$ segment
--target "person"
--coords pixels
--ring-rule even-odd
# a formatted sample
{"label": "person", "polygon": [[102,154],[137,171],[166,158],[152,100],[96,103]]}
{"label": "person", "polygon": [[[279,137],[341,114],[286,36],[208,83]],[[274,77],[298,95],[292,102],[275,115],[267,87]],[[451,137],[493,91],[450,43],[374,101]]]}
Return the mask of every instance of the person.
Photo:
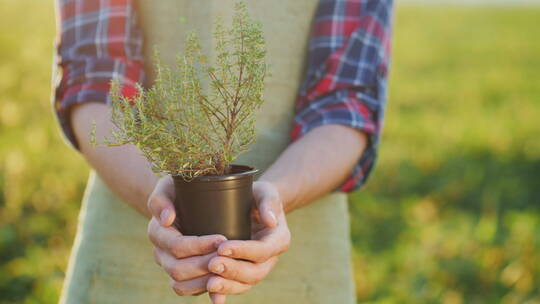
{"label": "person", "polygon": [[[56,88],[53,101],[59,124],[69,143],[81,153],[93,169],[84,198],[76,237],[61,298],[62,303],[206,303],[206,297],[178,297],[208,292],[213,303],[224,303],[229,295],[239,295],[230,299],[237,303],[355,303],[354,287],[350,260],[349,222],[345,194],[362,187],[374,165],[384,113],[389,62],[393,2],[389,0],[299,0],[245,1],[251,16],[262,23],[267,42],[268,58],[273,74],[266,84],[265,101],[257,120],[257,141],[249,152],[241,156],[237,162],[262,169],[263,174],[252,186],[261,227],[249,241],[226,240],[222,235],[184,236],[171,226],[176,216],[171,202],[175,195],[170,177],[157,177],[151,172],[149,164],[133,146],[105,147],[91,145],[90,137],[93,121],[97,126],[97,137],[106,136],[111,131],[109,85],[111,78],[119,78],[124,96],[137,94],[136,83],[147,85],[152,82],[152,50],[156,45],[164,62],[170,64],[181,49],[186,30],[197,29],[206,45],[212,43],[211,24],[216,15],[230,16],[235,2],[218,0],[198,1],[181,0],[157,1],[110,0],[58,0],[59,36],[57,51]],[[187,16],[187,23],[178,22],[181,16]]]}

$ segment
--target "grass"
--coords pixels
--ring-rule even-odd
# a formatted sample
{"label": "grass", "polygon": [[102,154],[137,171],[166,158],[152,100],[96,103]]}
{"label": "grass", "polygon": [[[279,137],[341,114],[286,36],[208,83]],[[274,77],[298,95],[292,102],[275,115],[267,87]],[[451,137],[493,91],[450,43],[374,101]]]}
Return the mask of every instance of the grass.
{"label": "grass", "polygon": [[[393,63],[389,104],[378,166],[367,187],[351,196],[352,233],[358,298],[361,303],[540,303],[540,165],[540,122],[540,47],[539,8],[497,8],[446,6],[407,6],[399,7],[396,20]],[[51,65],[54,31],[54,13],[51,1],[0,0],[0,181],[0,303],[57,303],[77,222],[77,216],[88,170],[83,160],[62,142],[49,105]]]}
{"label": "grass", "polygon": [[540,140],[540,125],[535,117],[540,116],[540,47],[538,22],[540,10],[524,8],[495,9],[467,7],[400,7],[395,28],[394,54],[389,105],[378,167],[368,186],[361,192],[351,196],[352,229],[356,255],[356,273],[359,299],[372,303],[540,303],[540,215]]}
{"label": "grass", "polygon": [[80,157],[63,144],[60,138],[49,103],[51,92],[51,71],[53,50],[54,20],[53,1],[17,1],[1,0],[0,5],[0,89],[0,303],[57,303],[77,222],[77,216],[88,168]]}

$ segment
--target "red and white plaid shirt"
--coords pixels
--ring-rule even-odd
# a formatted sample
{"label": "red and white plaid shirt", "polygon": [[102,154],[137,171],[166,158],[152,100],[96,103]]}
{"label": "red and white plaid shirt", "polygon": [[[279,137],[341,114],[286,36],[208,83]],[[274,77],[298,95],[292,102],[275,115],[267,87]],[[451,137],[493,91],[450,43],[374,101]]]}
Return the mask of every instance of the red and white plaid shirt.
{"label": "red and white plaid shirt", "polygon": [[[356,189],[363,185],[375,162],[385,106],[390,55],[391,28],[393,0],[320,0],[310,37],[306,74],[298,93],[291,139],[296,140],[315,127],[327,124],[338,124],[352,127],[369,134],[369,145],[348,178],[337,190],[348,192]],[[135,83],[144,83],[145,77],[143,67],[143,36],[138,26],[134,0],[58,0],[60,22],[58,52],[58,81],[53,100],[58,119],[66,137],[73,146],[78,147],[69,121],[69,109],[73,104],[91,101],[110,103],[109,84],[111,79],[118,78],[123,85],[123,93],[129,97],[137,94]]]}

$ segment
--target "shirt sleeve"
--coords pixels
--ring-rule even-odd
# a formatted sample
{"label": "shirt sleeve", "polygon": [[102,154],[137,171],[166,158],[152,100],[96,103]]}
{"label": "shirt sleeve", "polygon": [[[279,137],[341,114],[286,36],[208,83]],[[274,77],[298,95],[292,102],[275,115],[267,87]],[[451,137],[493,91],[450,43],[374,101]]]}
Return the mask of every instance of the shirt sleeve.
{"label": "shirt sleeve", "polygon": [[57,11],[59,22],[56,61],[54,76],[53,108],[64,135],[71,145],[78,148],[71,125],[69,111],[74,104],[86,102],[93,102],[110,103],[109,91],[110,81],[115,78],[120,81],[122,88],[121,93],[127,96],[136,95],[137,89],[136,83],[144,83],[144,76],[142,50],[143,39],[142,34],[136,23],[136,11],[134,5],[134,0],[112,0],[108,1],[86,0],[57,0]]}
{"label": "shirt sleeve", "polygon": [[393,0],[321,0],[316,13],[309,42],[306,73],[298,94],[295,110],[295,117],[290,139],[296,140],[317,126],[329,124],[338,124],[352,127],[368,134],[368,146],[345,182],[335,190],[349,192],[359,188],[364,184],[375,162],[386,100],[387,79],[390,57],[391,31]]}

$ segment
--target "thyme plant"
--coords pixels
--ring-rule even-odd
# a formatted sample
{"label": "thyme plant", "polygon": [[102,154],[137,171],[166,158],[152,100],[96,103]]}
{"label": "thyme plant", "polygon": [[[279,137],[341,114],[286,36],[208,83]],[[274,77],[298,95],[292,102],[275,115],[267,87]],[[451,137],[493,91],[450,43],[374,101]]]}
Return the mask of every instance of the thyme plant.
{"label": "thyme plant", "polygon": [[139,94],[131,98],[121,96],[121,86],[117,80],[113,81],[111,87],[112,109],[112,121],[115,127],[108,138],[104,138],[104,144],[111,146],[129,144],[135,145],[151,163],[154,172],[181,176],[188,179],[203,175],[221,175],[230,173],[230,165],[239,154],[248,150],[249,145],[255,141],[255,113],[263,102],[264,81],[268,67],[265,62],[266,48],[261,25],[249,18],[245,4],[240,2],[235,5],[235,12],[230,29],[224,27],[222,19],[216,20],[213,35],[216,42],[214,64],[210,64],[208,58],[203,53],[197,34],[193,32],[188,35],[183,54],[178,56],[174,67],[168,67],[156,60],[156,78],[152,87],[145,89],[139,86]]}

